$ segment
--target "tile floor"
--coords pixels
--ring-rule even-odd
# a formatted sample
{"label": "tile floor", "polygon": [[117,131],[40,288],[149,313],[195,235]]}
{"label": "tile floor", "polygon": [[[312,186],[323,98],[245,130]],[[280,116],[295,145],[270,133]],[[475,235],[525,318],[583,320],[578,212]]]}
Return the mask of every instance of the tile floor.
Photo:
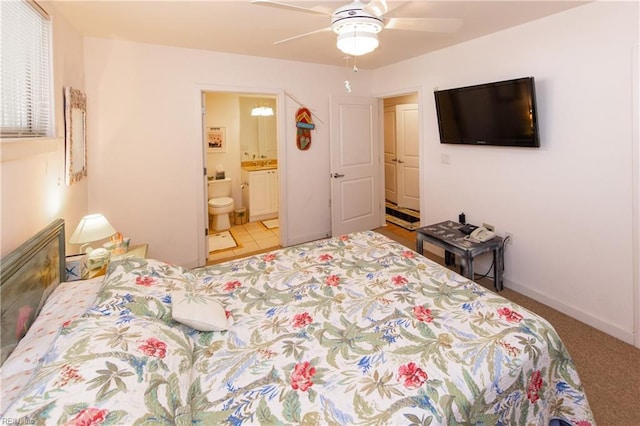
{"label": "tile floor", "polygon": [[268,229],[258,221],[249,223],[242,225],[235,225],[229,230],[239,246],[237,247],[210,253],[207,264],[219,263],[228,260],[274,249],[280,248],[280,243],[279,228]]}

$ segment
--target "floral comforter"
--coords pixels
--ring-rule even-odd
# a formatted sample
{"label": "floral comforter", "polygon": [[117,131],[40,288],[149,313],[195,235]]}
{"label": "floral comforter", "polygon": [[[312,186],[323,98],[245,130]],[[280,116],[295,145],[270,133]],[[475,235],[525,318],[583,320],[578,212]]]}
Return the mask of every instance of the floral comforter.
{"label": "floral comforter", "polygon": [[[3,417],[69,424],[439,424],[544,425],[555,419],[582,426],[595,424],[572,359],[554,330],[544,319],[374,232],[363,232],[306,244],[191,271],[152,261],[131,259],[113,264],[93,308],[83,316],[65,324],[30,381]],[[233,319],[227,331],[198,332],[171,319],[171,290],[180,287],[217,299]]]}

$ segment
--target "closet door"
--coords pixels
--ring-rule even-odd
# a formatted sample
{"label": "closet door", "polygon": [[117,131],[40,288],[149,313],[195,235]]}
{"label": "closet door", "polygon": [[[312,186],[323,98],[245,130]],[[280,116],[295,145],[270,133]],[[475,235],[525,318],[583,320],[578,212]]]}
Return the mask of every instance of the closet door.
{"label": "closet door", "polygon": [[420,210],[419,173],[419,123],[418,108],[417,104],[405,104],[396,106],[395,122],[396,132],[397,170],[397,203],[399,207],[415,210]]}
{"label": "closet door", "polygon": [[376,228],[384,224],[381,185],[381,167],[379,129],[378,100],[373,98],[352,96],[330,97],[331,149],[331,227],[333,236]]}
{"label": "closet door", "polygon": [[385,191],[385,199],[390,202],[397,203],[397,164],[396,135],[396,110],[395,106],[386,106],[384,109],[384,169]]}

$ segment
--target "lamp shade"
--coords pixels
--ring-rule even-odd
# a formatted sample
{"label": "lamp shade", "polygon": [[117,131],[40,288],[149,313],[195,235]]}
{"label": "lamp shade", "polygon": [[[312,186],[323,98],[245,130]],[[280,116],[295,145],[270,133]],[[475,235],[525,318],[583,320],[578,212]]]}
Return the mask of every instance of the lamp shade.
{"label": "lamp shade", "polygon": [[118,231],[108,222],[104,215],[100,214],[91,214],[82,218],[77,227],[69,239],[69,243],[74,244],[83,244],[101,240],[112,236]]}
{"label": "lamp shade", "polygon": [[371,52],[377,48],[379,44],[378,38],[376,33],[365,31],[354,31],[350,32],[345,32],[338,35],[337,42],[337,47],[344,53],[353,56],[360,56]]}

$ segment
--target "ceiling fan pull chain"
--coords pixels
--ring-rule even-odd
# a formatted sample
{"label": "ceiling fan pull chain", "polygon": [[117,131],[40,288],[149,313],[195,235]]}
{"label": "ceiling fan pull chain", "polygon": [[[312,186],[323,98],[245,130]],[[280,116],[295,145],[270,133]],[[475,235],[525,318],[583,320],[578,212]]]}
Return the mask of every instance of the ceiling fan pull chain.
{"label": "ceiling fan pull chain", "polygon": [[345,55],[345,77],[344,84],[345,88],[348,93],[351,93],[351,87],[349,79],[349,60],[350,56],[349,55]]}

